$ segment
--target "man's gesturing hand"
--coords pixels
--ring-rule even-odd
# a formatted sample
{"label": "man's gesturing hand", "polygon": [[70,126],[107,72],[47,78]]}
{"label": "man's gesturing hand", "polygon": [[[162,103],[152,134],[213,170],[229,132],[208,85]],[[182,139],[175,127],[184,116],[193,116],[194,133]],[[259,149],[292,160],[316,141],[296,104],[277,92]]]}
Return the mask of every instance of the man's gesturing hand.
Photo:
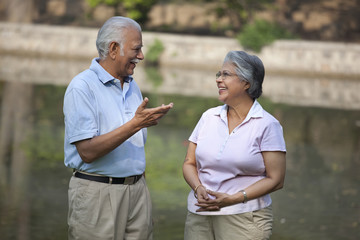
{"label": "man's gesturing hand", "polygon": [[163,117],[173,106],[173,102],[167,105],[162,104],[161,106],[153,108],[146,108],[147,104],[148,104],[149,100],[146,96],[143,101],[139,106],[136,112],[135,113],[134,120],[135,118],[138,122],[139,120],[139,125],[141,128],[153,126],[158,124],[158,122],[162,116]]}

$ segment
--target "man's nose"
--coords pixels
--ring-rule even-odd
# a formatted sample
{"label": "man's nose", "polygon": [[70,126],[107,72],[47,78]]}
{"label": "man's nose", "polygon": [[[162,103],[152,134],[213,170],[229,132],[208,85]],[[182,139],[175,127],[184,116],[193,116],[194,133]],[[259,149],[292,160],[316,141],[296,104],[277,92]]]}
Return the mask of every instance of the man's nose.
{"label": "man's nose", "polygon": [[144,55],[142,51],[143,50],[140,50],[137,56],[138,59],[143,60],[144,59]]}

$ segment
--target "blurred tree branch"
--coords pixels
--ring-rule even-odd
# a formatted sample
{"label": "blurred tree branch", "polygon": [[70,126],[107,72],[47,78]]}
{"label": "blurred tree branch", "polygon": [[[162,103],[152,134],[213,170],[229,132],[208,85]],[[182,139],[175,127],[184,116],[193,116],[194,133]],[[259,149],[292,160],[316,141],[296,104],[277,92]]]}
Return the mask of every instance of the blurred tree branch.
{"label": "blurred tree branch", "polygon": [[112,7],[115,9],[115,14],[125,16],[131,18],[135,20],[141,24],[144,24],[148,18],[148,14],[154,4],[155,5],[157,2],[157,0],[86,0],[92,8],[94,8],[99,5],[102,4]]}

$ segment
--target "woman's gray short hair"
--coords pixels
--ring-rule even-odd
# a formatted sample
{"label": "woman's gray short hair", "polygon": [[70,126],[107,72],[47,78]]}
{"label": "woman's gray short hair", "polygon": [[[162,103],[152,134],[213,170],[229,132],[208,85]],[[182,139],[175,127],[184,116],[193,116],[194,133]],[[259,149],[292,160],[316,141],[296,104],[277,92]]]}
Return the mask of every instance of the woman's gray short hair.
{"label": "woman's gray short hair", "polygon": [[260,97],[262,93],[262,84],[264,79],[265,71],[264,66],[262,62],[258,57],[254,55],[250,55],[243,51],[230,51],[226,56],[223,63],[229,63],[236,67],[235,68],[236,73],[240,79],[246,81],[250,84],[250,88],[246,90],[247,92],[254,100]]}
{"label": "woman's gray short hair", "polygon": [[116,16],[107,20],[104,24],[100,29],[97,36],[96,45],[100,59],[105,59],[109,52],[109,46],[111,42],[117,42],[120,46],[121,51],[120,54],[123,55],[123,47],[125,39],[124,33],[127,28],[132,27],[137,28],[141,33],[141,27],[137,22],[132,19],[125,17],[120,16]]}

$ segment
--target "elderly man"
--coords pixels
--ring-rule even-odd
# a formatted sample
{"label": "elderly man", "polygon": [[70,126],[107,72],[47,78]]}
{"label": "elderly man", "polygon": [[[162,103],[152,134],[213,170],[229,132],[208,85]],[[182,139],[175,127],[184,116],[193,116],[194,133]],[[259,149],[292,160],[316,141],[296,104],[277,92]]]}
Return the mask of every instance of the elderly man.
{"label": "elderly man", "polygon": [[142,52],[142,40],[141,27],[134,20],[123,17],[111,17],[99,30],[96,42],[99,58],[93,59],[90,68],[77,75],[71,82],[66,91],[64,99],[65,131],[64,149],[65,153],[65,165],[75,170],[69,185],[69,212],[68,216],[69,232],[69,239],[122,239],[152,239],[152,228],[151,201],[144,177],[145,165],[145,159],[144,146],[147,134],[146,128],[157,124],[160,118],[166,114],[172,107],[172,103],[154,108],[147,108],[148,98],[143,99],[138,86],[132,77],[137,63],[145,58]]}

